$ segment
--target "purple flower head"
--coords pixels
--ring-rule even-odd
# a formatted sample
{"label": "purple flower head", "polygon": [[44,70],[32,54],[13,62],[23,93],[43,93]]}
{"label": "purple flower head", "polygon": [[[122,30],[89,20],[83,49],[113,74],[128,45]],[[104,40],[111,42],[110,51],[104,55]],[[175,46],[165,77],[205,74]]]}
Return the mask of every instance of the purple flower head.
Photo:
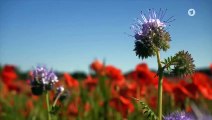
{"label": "purple flower head", "polygon": [[48,69],[44,66],[37,66],[39,67],[35,67],[37,68],[33,70],[33,78],[32,82],[35,81],[40,84],[46,85],[50,84],[54,84],[54,83],[58,82],[58,79],[54,72],[52,70],[48,71]]}
{"label": "purple flower head", "polygon": [[58,82],[58,78],[52,70],[48,72],[46,82],[48,84],[53,84],[57,82]]}
{"label": "purple flower head", "polygon": [[171,114],[164,117],[164,120],[196,120],[194,116],[192,115],[194,114],[183,112],[175,112],[171,113]]}
{"label": "purple flower head", "polygon": [[46,81],[46,79],[48,72],[46,68],[47,67],[43,67],[39,66],[37,68],[33,70],[33,80],[39,82],[37,83],[42,83]]}
{"label": "purple flower head", "polygon": [[57,81],[58,83],[58,79],[54,72],[52,70],[48,71],[48,69],[44,66],[39,66],[37,67],[33,70],[32,78],[31,82],[31,86],[33,87],[31,87],[33,94],[37,95],[41,95],[44,91],[51,90],[53,87],[53,83],[54,85]]}
{"label": "purple flower head", "polygon": [[135,34],[134,36],[136,40],[135,41],[135,46],[134,50],[136,54],[138,57],[143,59],[146,58],[153,56],[155,56],[156,50],[161,50],[165,51],[170,48],[169,42],[171,41],[171,38],[169,34],[166,30],[165,28],[168,24],[169,23],[173,21],[172,17],[165,21],[163,21],[163,17],[165,16],[167,9],[164,11],[160,9],[159,13],[153,10],[149,9],[149,11],[148,15],[141,13],[141,19],[137,18],[136,21],[131,27]]}
{"label": "purple flower head", "polygon": [[137,18],[136,21],[136,23],[131,26],[131,28],[135,33],[135,35],[144,35],[144,36],[148,35],[148,34],[152,29],[156,29],[161,27],[162,28],[166,27],[168,23],[172,22],[175,19],[171,19],[173,18],[173,16],[168,19],[165,21],[163,21],[163,19],[166,13],[167,9],[163,11],[163,10],[160,9],[159,12],[157,12],[153,9],[154,10],[150,9],[149,8],[149,12],[148,15],[147,15],[142,12],[141,13],[141,19]]}

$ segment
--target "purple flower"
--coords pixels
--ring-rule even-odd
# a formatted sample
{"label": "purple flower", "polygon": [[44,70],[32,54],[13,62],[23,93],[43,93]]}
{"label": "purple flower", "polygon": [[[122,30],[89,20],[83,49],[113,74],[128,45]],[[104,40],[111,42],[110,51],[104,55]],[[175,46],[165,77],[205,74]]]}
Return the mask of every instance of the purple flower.
{"label": "purple flower", "polygon": [[46,80],[47,84],[53,84],[57,82],[58,82],[58,78],[53,71],[49,71],[47,75],[47,79]]}
{"label": "purple flower", "polygon": [[54,83],[58,82],[58,79],[54,72],[51,70],[49,72],[45,66],[38,66],[33,72],[33,78],[32,82],[35,81],[39,83],[40,84],[46,85],[50,84],[54,84]]}
{"label": "purple flower", "polygon": [[134,36],[136,40],[135,41],[135,46],[134,50],[136,54],[138,57],[143,59],[146,58],[153,56],[155,56],[156,51],[161,50],[165,51],[170,48],[169,42],[171,41],[171,38],[169,34],[166,30],[165,28],[168,24],[168,23],[173,21],[172,17],[165,21],[163,21],[163,17],[165,16],[167,10],[163,11],[160,9],[159,13],[155,11],[150,9],[148,15],[148,16],[143,13],[141,13],[141,19],[137,18],[136,21],[131,27],[135,34]]}
{"label": "purple flower", "polygon": [[138,33],[138,35],[142,35],[146,36],[152,29],[161,28],[159,27],[163,28],[166,27],[168,23],[173,21],[172,17],[171,17],[165,21],[163,21],[163,19],[166,13],[167,9],[164,11],[160,9],[159,12],[157,12],[153,10],[149,9],[148,17],[147,15],[145,15],[142,11],[141,14],[141,19],[137,18],[136,21],[136,23],[131,26],[131,29],[135,32],[136,36]]}
{"label": "purple flower", "polygon": [[33,71],[33,80],[36,81],[40,83],[45,83],[48,72],[46,68],[47,67],[43,67],[39,66]]}
{"label": "purple flower", "polygon": [[175,112],[171,113],[171,114],[164,117],[164,120],[196,120],[194,116],[192,115],[194,114],[183,112]]}
{"label": "purple flower", "polygon": [[48,71],[48,69],[44,66],[40,66],[36,67],[33,71],[32,79],[31,81],[31,85],[32,93],[36,95],[41,95],[44,91],[51,90],[53,87],[53,83],[54,85],[57,81],[58,83],[58,79],[54,72],[52,70]]}

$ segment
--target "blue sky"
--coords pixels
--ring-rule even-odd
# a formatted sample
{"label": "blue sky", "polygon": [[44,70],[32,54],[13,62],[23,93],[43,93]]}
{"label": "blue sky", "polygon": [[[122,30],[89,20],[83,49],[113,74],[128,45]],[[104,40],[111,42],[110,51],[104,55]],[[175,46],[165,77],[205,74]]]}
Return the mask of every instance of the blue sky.
{"label": "blue sky", "polygon": [[[168,11],[165,18],[172,16],[176,19],[168,29],[172,37],[171,47],[166,53],[162,53],[162,58],[165,58],[176,53],[178,50],[188,50],[192,55],[195,61],[197,68],[208,67],[211,62],[212,64],[212,28],[211,15],[212,11],[212,7],[210,7],[212,1],[208,0],[200,1],[202,0],[178,0],[174,1],[166,0],[109,0],[107,1],[95,0],[86,1],[80,0],[11,0],[0,0],[0,64],[16,64],[21,70],[26,71],[39,64],[44,64],[55,70],[72,72],[75,71],[83,71],[88,72],[88,65],[95,59],[105,60],[107,64],[112,64],[123,70],[125,72],[134,69],[135,65],[141,62],[145,62],[148,63],[150,68],[156,69],[157,66],[155,57],[142,60],[135,56],[133,49],[134,47],[134,38],[128,36],[127,34],[133,35],[133,33],[130,29],[130,25],[134,23],[134,19],[139,17],[141,10],[146,11],[150,8],[158,9],[167,7]],[[196,13],[194,17],[188,16],[187,11],[191,8],[195,9]]]}

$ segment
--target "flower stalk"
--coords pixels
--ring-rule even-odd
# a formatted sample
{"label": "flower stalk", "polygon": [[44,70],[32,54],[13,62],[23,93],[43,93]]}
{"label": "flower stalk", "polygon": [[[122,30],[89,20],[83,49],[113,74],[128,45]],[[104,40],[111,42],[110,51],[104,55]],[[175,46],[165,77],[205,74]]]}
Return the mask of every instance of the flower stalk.
{"label": "flower stalk", "polygon": [[47,91],[45,97],[46,95],[46,99],[47,111],[48,120],[51,120],[50,108],[49,99],[49,93]]}
{"label": "flower stalk", "polygon": [[[163,85],[163,75],[165,70],[171,70],[173,74],[180,76],[184,76],[188,74],[192,74],[194,71],[195,66],[193,63],[193,59],[189,53],[184,51],[180,51],[174,56],[169,57],[163,61],[161,61],[160,55],[160,51],[164,51],[165,52],[170,48],[170,44],[168,43],[172,40],[171,39],[169,32],[167,32],[165,28],[170,22],[174,21],[173,16],[164,21],[163,19],[167,10],[163,11],[162,12],[161,8],[159,12],[149,9],[149,14],[147,15],[143,13],[141,13],[141,15],[142,19],[136,19],[136,23],[131,26],[131,27],[135,33],[134,38],[135,36],[135,46],[134,50],[137,56],[140,58],[144,59],[149,57],[156,56],[157,57],[158,69],[158,74],[157,72],[158,80],[158,104],[157,108],[158,116],[156,116],[154,120],[159,119],[157,120],[162,120],[162,107]],[[145,113],[151,114],[153,114],[151,112],[147,112]]]}
{"label": "flower stalk", "polygon": [[59,107],[57,106],[56,105],[56,104],[58,100],[62,94],[64,90],[65,89],[61,86],[57,88],[57,92],[55,101],[54,102],[52,107],[50,104],[49,95],[49,91],[53,90],[54,86],[54,84],[58,82],[59,81],[58,78],[55,73],[51,70],[50,71],[44,66],[38,66],[37,68],[33,70],[30,83],[31,87],[31,88],[33,95],[42,96],[40,95],[45,94],[46,103],[47,109],[47,116],[48,120],[51,120],[51,114],[54,113],[52,114],[56,113]]}
{"label": "flower stalk", "polygon": [[162,65],[160,59],[160,54],[158,50],[156,53],[157,57],[158,67],[158,77],[159,75],[158,82],[158,109],[157,107],[158,111],[157,109],[158,113],[158,120],[162,120],[162,101],[163,91],[162,87],[163,79],[163,72]]}

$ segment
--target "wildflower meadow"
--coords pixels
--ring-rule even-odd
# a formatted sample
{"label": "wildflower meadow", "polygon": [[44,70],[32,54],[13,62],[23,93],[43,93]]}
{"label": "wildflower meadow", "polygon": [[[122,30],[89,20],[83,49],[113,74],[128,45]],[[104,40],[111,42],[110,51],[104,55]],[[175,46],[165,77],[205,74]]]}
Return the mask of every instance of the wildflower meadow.
{"label": "wildflower meadow", "polygon": [[[175,22],[175,17],[169,16],[168,9],[149,9],[141,12],[139,17],[132,23],[131,30],[133,31],[132,40],[134,43],[134,59],[141,59],[140,63],[136,65],[132,71],[123,73],[122,70],[114,65],[107,64],[107,61],[95,59],[88,65],[89,69],[89,73],[74,73],[55,71],[54,66],[42,65],[32,65],[35,67],[29,71],[25,72],[19,70],[18,66],[9,64],[1,66],[0,71],[0,120],[212,120],[212,64],[208,66],[207,71],[202,71],[195,68],[194,60],[189,51],[179,49],[178,51],[171,56],[164,58],[161,53],[167,54],[172,46],[170,43],[177,40],[172,39],[172,35],[167,28],[174,29],[171,25],[174,20]],[[158,67],[156,70],[150,70],[151,64],[145,63],[145,60],[150,58],[154,59]]]}

